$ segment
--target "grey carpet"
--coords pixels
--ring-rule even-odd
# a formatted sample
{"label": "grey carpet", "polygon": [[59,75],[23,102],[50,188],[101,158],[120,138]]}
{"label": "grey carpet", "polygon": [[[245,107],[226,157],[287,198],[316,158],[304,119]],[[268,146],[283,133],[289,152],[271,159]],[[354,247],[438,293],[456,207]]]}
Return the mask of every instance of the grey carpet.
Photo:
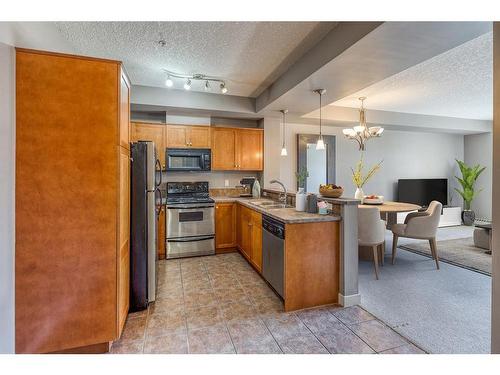
{"label": "grey carpet", "polygon": [[[492,260],[491,255],[486,254],[484,249],[475,247],[474,245],[473,238],[459,238],[461,239],[446,240],[437,242],[438,256],[441,261],[445,262],[477,272],[478,272],[491,276],[492,264]],[[398,248],[416,253],[423,256],[431,257],[430,247],[428,243],[422,242],[398,246]]]}
{"label": "grey carpet", "polygon": [[[386,246],[386,265],[380,269],[380,280],[374,280],[373,262],[359,262],[359,287],[362,298],[362,306],[400,333],[427,351],[434,353],[490,353],[491,295],[491,277],[442,262],[440,271],[436,270],[434,261],[427,257],[404,251],[398,252],[395,266],[390,265],[391,234],[387,231]],[[438,240],[471,236],[472,230],[466,227],[451,227],[438,230]],[[419,241],[399,239],[402,245]]]}

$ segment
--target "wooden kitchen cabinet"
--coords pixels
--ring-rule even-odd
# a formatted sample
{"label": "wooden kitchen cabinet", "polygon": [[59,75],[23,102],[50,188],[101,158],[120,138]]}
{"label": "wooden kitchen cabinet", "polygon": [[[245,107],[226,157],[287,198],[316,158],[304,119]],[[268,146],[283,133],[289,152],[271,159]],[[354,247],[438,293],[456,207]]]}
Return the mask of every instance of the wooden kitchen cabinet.
{"label": "wooden kitchen cabinet", "polygon": [[166,138],[166,148],[211,148],[210,127],[208,126],[179,125],[167,125]]}
{"label": "wooden kitchen cabinet", "polygon": [[167,125],[166,130],[166,148],[183,148],[188,147],[188,139],[187,130],[186,126],[181,126]]}
{"label": "wooden kitchen cabinet", "polygon": [[253,171],[259,171],[263,170],[263,129],[253,129],[216,127],[212,129],[212,170],[230,170]]}
{"label": "wooden kitchen cabinet", "polygon": [[122,146],[118,146],[119,158],[119,192],[120,202],[118,210],[119,232],[119,241],[117,247],[119,250],[117,262],[118,262],[117,274],[118,284],[118,303],[117,307],[118,321],[118,337],[120,337],[128,314],[129,306],[130,270],[130,169],[131,165],[130,156],[130,151]]}
{"label": "wooden kitchen cabinet", "polygon": [[262,215],[258,212],[252,210],[251,217],[251,249],[252,247],[250,262],[256,267],[259,272],[262,272]]}
{"label": "wooden kitchen cabinet", "polygon": [[238,227],[240,235],[239,238],[239,248],[242,253],[247,260],[250,260],[252,256],[252,248],[251,243],[252,245],[251,216],[251,210],[244,206],[240,206],[239,221],[239,225]]}
{"label": "wooden kitchen cabinet", "polygon": [[258,212],[244,206],[238,204],[238,228],[237,226],[238,234],[238,246],[243,256],[261,273],[262,267],[262,215]]}
{"label": "wooden kitchen cabinet", "polygon": [[212,170],[237,170],[236,155],[236,129],[230,128],[212,128]]}
{"label": "wooden kitchen cabinet", "polygon": [[165,169],[165,134],[165,125],[161,124],[156,124],[140,122],[133,122],[131,125],[131,142],[142,141],[150,141],[154,142],[162,168]]}
{"label": "wooden kitchen cabinet", "polygon": [[120,137],[119,141],[119,145],[125,149],[130,150],[131,129],[130,116],[130,83],[126,75],[122,72],[120,82],[120,129],[119,133]]}
{"label": "wooden kitchen cabinet", "polygon": [[263,170],[263,131],[259,129],[238,129],[236,142],[237,168],[238,170],[257,171]]}
{"label": "wooden kitchen cabinet", "polygon": [[216,253],[222,253],[232,251],[237,245],[236,227],[237,219],[236,221],[237,209],[236,211],[237,204],[233,202],[228,203],[216,203],[215,210],[215,233]]}
{"label": "wooden kitchen cabinet", "polygon": [[88,352],[107,351],[111,342],[119,338],[128,312],[130,263],[129,252],[130,157],[129,142],[129,84],[120,62],[33,50],[16,49],[16,170],[15,203],[16,207],[15,300],[15,353]]}
{"label": "wooden kitchen cabinet", "polygon": [[165,206],[162,206],[160,210],[158,222],[157,248],[158,250],[158,259],[165,259],[166,255],[166,242],[165,244],[166,238],[166,211]]}
{"label": "wooden kitchen cabinet", "polygon": [[209,126],[189,126],[188,132],[188,136],[190,147],[197,148],[211,148],[211,141],[210,132],[211,130]]}

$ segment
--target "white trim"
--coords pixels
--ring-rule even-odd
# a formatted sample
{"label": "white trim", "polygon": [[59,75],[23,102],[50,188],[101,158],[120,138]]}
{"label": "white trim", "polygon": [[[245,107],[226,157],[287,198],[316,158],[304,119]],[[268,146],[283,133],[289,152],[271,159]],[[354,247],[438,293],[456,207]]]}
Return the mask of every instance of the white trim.
{"label": "white trim", "polygon": [[361,302],[361,294],[357,294],[345,296],[340,293],[338,295],[338,300],[340,305],[344,307],[354,306],[355,305],[359,305]]}

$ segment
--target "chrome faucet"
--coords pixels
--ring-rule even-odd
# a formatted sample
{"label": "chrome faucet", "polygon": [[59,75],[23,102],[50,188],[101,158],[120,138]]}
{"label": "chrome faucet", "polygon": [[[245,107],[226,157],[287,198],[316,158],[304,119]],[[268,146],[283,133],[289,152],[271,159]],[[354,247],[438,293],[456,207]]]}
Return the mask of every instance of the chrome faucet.
{"label": "chrome faucet", "polygon": [[270,184],[276,183],[280,185],[283,189],[283,193],[280,193],[279,197],[279,201],[285,205],[286,205],[287,199],[287,193],[285,185],[281,182],[278,180],[274,179],[270,181]]}

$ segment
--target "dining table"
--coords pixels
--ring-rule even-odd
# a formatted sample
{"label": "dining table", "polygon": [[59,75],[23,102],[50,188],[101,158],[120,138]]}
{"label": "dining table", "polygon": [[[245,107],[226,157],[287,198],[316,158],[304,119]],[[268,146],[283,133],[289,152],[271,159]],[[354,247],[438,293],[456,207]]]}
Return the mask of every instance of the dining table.
{"label": "dining table", "polygon": [[397,214],[410,212],[417,211],[422,207],[416,204],[401,202],[387,201],[381,204],[362,204],[357,207],[376,207],[379,209],[381,216],[386,222],[387,229],[390,229],[391,225],[397,223]]}

